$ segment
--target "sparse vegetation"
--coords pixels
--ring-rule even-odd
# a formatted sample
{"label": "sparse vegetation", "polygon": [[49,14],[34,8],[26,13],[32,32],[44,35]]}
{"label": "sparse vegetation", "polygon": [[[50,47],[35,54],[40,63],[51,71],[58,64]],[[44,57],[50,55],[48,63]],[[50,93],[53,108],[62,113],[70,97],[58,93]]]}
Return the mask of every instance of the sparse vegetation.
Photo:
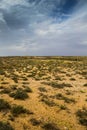
{"label": "sparse vegetation", "polygon": [[82,125],[87,126],[87,109],[85,108],[81,109],[79,109],[76,114],[78,116],[79,120],[79,121]]}
{"label": "sparse vegetation", "polygon": [[9,124],[11,123],[0,121],[0,130],[14,130],[12,126]]}
{"label": "sparse vegetation", "polygon": [[2,70],[0,70],[0,75],[4,75],[6,73]]}
{"label": "sparse vegetation", "polygon": [[55,124],[51,123],[48,123],[44,124],[43,128],[46,130],[61,130],[58,128],[57,127]]}
{"label": "sparse vegetation", "polygon": [[60,84],[56,82],[42,82],[43,84],[53,86],[51,87],[61,89],[67,87],[72,87],[72,85],[71,84],[67,84],[63,83]]}
{"label": "sparse vegetation", "polygon": [[30,120],[33,126],[37,126],[41,124],[41,121],[34,118],[30,119]]}
{"label": "sparse vegetation", "polygon": [[12,80],[14,80],[15,83],[18,83],[18,81],[17,77],[13,77]]}
{"label": "sparse vegetation", "polygon": [[56,105],[55,102],[54,102],[51,100],[44,98],[42,98],[41,101],[43,102],[47,105],[51,107],[52,107]]}
{"label": "sparse vegetation", "polygon": [[11,89],[7,88],[3,88],[3,89],[0,93],[3,94],[9,94],[11,91]]}
{"label": "sparse vegetation", "polygon": [[25,88],[24,91],[27,92],[32,93],[32,89],[30,87],[26,86],[23,87]]}
{"label": "sparse vegetation", "polygon": [[60,93],[59,92],[56,96],[55,94],[56,99],[63,100],[67,103],[75,103],[76,102],[74,98],[69,98],[64,96]]}
{"label": "sparse vegetation", "polygon": [[40,92],[47,92],[47,91],[44,87],[40,87],[38,88]]}
{"label": "sparse vegetation", "polygon": [[21,114],[28,113],[28,109],[27,111],[23,106],[19,105],[15,105],[11,108],[11,112],[13,116],[19,116]]}
{"label": "sparse vegetation", "polygon": [[66,110],[68,108],[64,105],[61,105],[59,106],[61,110]]}
{"label": "sparse vegetation", "polygon": [[25,100],[25,99],[29,97],[27,93],[26,91],[25,93],[25,91],[21,89],[17,89],[16,92],[10,93],[9,96],[14,98],[15,99]]}
{"label": "sparse vegetation", "polygon": [[3,99],[0,99],[0,111],[2,111],[7,110],[11,108],[9,103]]}
{"label": "sparse vegetation", "polygon": [[[28,130],[32,129],[39,130],[45,129],[43,130],[75,130],[73,129],[80,130],[86,130],[87,124],[87,57],[78,57],[78,61],[76,57],[69,56],[65,57],[61,56],[60,57],[56,56],[52,57],[28,57],[30,56],[21,57],[17,56],[19,57],[0,57],[0,130]],[[85,108],[82,107],[85,106]]]}

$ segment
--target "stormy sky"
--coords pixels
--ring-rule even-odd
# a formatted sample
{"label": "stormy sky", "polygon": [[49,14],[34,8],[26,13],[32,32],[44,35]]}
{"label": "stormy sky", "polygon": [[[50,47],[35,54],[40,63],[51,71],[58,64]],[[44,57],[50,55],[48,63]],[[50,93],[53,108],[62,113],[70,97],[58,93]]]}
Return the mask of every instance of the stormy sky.
{"label": "stormy sky", "polygon": [[65,55],[63,56],[70,55],[87,55],[87,0],[0,0],[0,56],[4,56],[27,55],[42,55],[40,56],[47,55]]}

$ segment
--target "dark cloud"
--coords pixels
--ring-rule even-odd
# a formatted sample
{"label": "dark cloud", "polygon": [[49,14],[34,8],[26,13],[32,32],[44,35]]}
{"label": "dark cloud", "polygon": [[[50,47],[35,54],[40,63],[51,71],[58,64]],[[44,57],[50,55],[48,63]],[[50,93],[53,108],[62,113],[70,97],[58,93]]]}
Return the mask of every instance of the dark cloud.
{"label": "dark cloud", "polygon": [[4,11],[3,16],[4,19],[9,27],[12,28],[16,29],[24,27],[28,24],[29,20],[28,19],[28,15],[29,9],[26,8],[26,7],[18,5],[14,6],[12,6],[8,11]]}
{"label": "dark cloud", "polygon": [[[71,10],[72,12],[72,8],[77,4],[77,0],[63,0],[66,2],[63,2],[59,0],[28,0],[26,1],[30,3],[28,4],[35,3],[34,5],[30,6],[22,5],[18,4],[11,6],[7,11],[7,9],[3,11],[2,10],[3,16],[3,18],[8,26],[8,27],[13,29],[26,28],[28,24],[29,25],[32,22],[42,21],[45,20],[44,17],[42,19],[41,15],[44,15],[50,17],[55,17],[59,19],[59,18],[64,19],[64,18],[68,18],[67,15],[68,13],[69,15]],[[36,4],[38,5],[35,5]]]}
{"label": "dark cloud", "polygon": [[40,15],[39,18],[37,14],[38,13],[44,15],[55,17],[59,17],[57,18],[62,17],[60,18],[66,17],[67,19],[67,16],[63,14],[67,14],[70,13],[70,9],[71,11],[73,7],[77,4],[76,1],[77,0],[66,0],[64,3],[59,0],[41,0],[43,1],[39,0],[28,0],[29,4],[34,2],[34,3],[38,5],[34,6],[36,5],[30,7],[30,6],[17,5],[11,6],[8,10],[4,10],[3,13],[3,17],[6,22],[8,26],[8,27],[16,29],[20,28],[24,28],[25,27],[31,22],[34,20],[37,21],[33,18],[35,17],[36,19],[38,18],[38,20],[41,19],[42,21],[42,17],[40,19]]}

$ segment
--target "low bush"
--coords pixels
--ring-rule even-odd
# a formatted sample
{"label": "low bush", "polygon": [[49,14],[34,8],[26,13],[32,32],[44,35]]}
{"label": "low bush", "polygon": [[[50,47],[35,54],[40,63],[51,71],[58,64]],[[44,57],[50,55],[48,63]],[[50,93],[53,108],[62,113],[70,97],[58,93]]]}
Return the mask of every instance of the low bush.
{"label": "low bush", "polygon": [[21,114],[28,113],[28,110],[23,107],[24,106],[19,105],[15,105],[11,108],[11,112],[13,116],[17,116]]}
{"label": "low bush", "polygon": [[27,92],[32,93],[32,89],[30,87],[26,86],[23,87],[25,88],[24,91]]}
{"label": "low bush", "polygon": [[57,127],[55,124],[51,123],[48,123],[44,124],[43,128],[46,130],[61,130],[58,128]]}
{"label": "low bush", "polygon": [[62,93],[59,93],[55,95],[56,99],[63,100],[67,103],[75,103],[76,102],[75,99],[66,97],[61,94]]}
{"label": "low bush", "polygon": [[40,87],[38,88],[40,92],[47,92],[47,91],[44,87]]}
{"label": "low bush", "polygon": [[80,124],[86,126],[87,126],[87,109],[85,108],[81,109],[83,110],[79,109],[76,113],[77,117],[78,116]]}
{"label": "low bush", "polygon": [[38,120],[34,118],[30,119],[30,120],[33,126],[37,126],[41,124],[41,121]]}
{"label": "low bush", "polygon": [[3,99],[0,99],[0,111],[7,110],[11,108],[9,103]]}
{"label": "low bush", "polygon": [[61,105],[59,106],[61,110],[66,110],[68,108],[64,105]]}
{"label": "low bush", "polygon": [[47,105],[51,107],[55,106],[56,105],[54,101],[53,103],[53,101],[48,99],[42,98],[41,101],[45,103]]}
{"label": "low bush", "polygon": [[15,99],[25,100],[25,99],[29,97],[27,93],[28,92],[26,92],[22,89],[17,89],[16,92],[12,93],[9,94],[9,96],[14,98]]}
{"label": "low bush", "polygon": [[0,121],[0,130],[14,130],[14,128],[9,124],[11,123]]}
{"label": "low bush", "polygon": [[11,91],[12,90],[8,88],[4,88],[0,93],[3,94],[9,94]]}
{"label": "low bush", "polygon": [[53,82],[42,82],[42,84],[49,85],[53,87],[53,88],[57,88],[61,89],[67,87],[72,87],[72,85],[71,84],[59,83],[55,82],[51,81]]}

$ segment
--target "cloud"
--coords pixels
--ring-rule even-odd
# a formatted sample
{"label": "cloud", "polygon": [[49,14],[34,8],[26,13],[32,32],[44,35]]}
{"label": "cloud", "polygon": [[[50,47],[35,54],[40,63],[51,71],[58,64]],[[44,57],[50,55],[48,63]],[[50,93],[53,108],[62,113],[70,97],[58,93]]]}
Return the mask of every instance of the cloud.
{"label": "cloud", "polygon": [[14,0],[16,1],[8,0],[1,0],[0,3],[0,55],[87,55],[87,12],[87,2],[83,0],[31,0]]}

